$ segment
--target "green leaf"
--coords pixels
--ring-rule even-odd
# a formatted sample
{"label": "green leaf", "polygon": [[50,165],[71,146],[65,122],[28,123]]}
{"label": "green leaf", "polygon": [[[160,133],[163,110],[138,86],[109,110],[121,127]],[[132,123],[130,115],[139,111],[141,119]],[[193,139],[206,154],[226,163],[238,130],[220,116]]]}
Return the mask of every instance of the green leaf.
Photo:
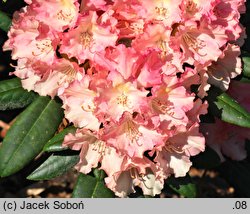
{"label": "green leaf", "polygon": [[43,151],[49,152],[53,152],[65,150],[68,148],[66,147],[62,147],[62,143],[64,139],[65,135],[67,135],[69,133],[75,133],[76,129],[75,127],[71,126],[66,128],[65,129],[56,135],[46,143],[43,149]]}
{"label": "green leaf", "polygon": [[188,174],[186,177],[176,178],[172,177],[168,178],[166,182],[168,186],[176,192],[180,194],[182,196],[188,198],[195,198],[197,194],[197,190],[196,186],[192,181],[192,180]]}
{"label": "green leaf", "polygon": [[250,128],[250,114],[247,110],[240,106],[240,104],[235,100],[224,92],[221,91],[217,88],[211,88],[210,91],[208,98],[209,104],[209,112],[210,112],[215,116],[221,118],[221,120],[225,121],[225,122],[244,127]]}
{"label": "green leaf", "polygon": [[0,29],[1,29],[6,32],[8,31],[11,25],[11,20],[6,13],[5,13],[1,11],[0,12]]}
{"label": "green leaf", "polygon": [[114,197],[114,195],[112,191],[106,187],[103,181],[89,175],[80,174],[78,177],[78,179],[73,192],[72,197],[75,198],[110,198]]}
{"label": "green leaf", "polygon": [[207,145],[205,151],[194,157],[192,159],[193,166],[196,168],[203,169],[211,169],[216,167],[220,165],[221,161],[220,162],[220,158],[216,152],[208,146]]}
{"label": "green leaf", "polygon": [[0,149],[0,173],[1,177],[8,176],[20,170],[21,169],[40,153],[44,145],[54,134],[63,118],[63,111],[60,103],[58,103],[54,100],[52,100],[48,97],[38,97],[33,103],[18,116],[14,124],[12,125],[3,141],[3,143]]}
{"label": "green leaf", "polygon": [[250,83],[250,79],[246,77],[242,77],[242,79],[241,77],[239,81],[243,83]]}
{"label": "green leaf", "polygon": [[94,173],[95,178],[98,178],[96,179],[100,181],[103,180],[106,176],[106,172],[105,174],[104,170],[101,170],[97,168],[93,170],[93,175]]}
{"label": "green leaf", "polygon": [[52,179],[63,174],[76,165],[79,160],[79,156],[78,152],[77,154],[70,152],[72,153],[53,154],[40,166],[33,172],[27,177],[27,179],[34,180],[47,180]]}
{"label": "green leaf", "polygon": [[16,78],[8,80],[0,81],[0,110],[6,110],[13,109],[22,108],[30,104],[37,96],[37,94],[33,92],[28,92],[27,90],[23,89],[21,83],[20,79]]}
{"label": "green leaf", "polygon": [[243,75],[246,77],[250,78],[250,54],[246,52],[244,52],[242,53],[243,69]]}

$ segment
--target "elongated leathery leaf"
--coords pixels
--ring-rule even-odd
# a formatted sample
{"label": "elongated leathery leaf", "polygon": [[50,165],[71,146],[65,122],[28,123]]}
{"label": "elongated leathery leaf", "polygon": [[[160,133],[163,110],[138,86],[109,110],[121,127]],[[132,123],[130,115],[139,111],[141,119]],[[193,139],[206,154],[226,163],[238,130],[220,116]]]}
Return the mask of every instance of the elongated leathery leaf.
{"label": "elongated leathery leaf", "polygon": [[224,92],[223,92],[216,88],[212,88],[211,90],[210,88],[209,98],[208,96],[210,112],[214,115],[220,118],[224,121],[238,126],[250,128],[250,114],[247,110],[242,107],[241,107],[239,103]]}
{"label": "elongated leathery leaf", "polygon": [[33,92],[28,92],[27,90],[23,89],[21,83],[20,79],[16,78],[8,80],[0,81],[0,110],[7,110],[11,109],[22,108],[30,104],[38,95]]}
{"label": "elongated leathery leaf", "polygon": [[0,29],[1,29],[6,32],[8,31],[11,24],[11,20],[6,13],[5,13],[1,11],[0,12]]}
{"label": "elongated leathery leaf", "polygon": [[246,77],[250,78],[250,54],[246,52],[243,52],[242,56],[243,66],[243,75]]}
{"label": "elongated leathery leaf", "polygon": [[52,179],[63,174],[76,165],[76,164],[79,160],[79,154],[74,152],[75,153],[71,152],[65,153],[66,152],[62,153],[53,154],[40,166],[30,175],[26,178],[32,180],[47,180]]}
{"label": "elongated leathery leaf", "polygon": [[69,127],[68,127],[56,135],[51,139],[47,142],[43,149],[43,151],[49,152],[53,152],[65,150],[67,149],[66,147],[62,147],[62,143],[64,139],[65,135],[67,135],[69,133],[74,133],[76,129],[75,127],[71,126]]}
{"label": "elongated leathery leaf", "polygon": [[54,134],[63,118],[63,111],[61,108],[61,104],[56,102],[55,100],[52,100],[48,97],[38,97],[33,103],[18,116],[14,124],[12,125],[3,141],[3,144],[0,149],[0,174],[2,177],[10,175],[18,171],[31,161],[34,157],[40,153],[44,145]]}
{"label": "elongated leathery leaf", "polygon": [[103,181],[103,180],[93,177],[89,175],[80,174],[78,177],[77,184],[76,182],[72,196],[74,198],[110,198],[114,197],[114,195],[112,191],[106,187]]}
{"label": "elongated leathery leaf", "polygon": [[192,181],[191,177],[188,175],[186,175],[186,177],[177,178],[171,177],[167,179],[167,183],[169,186],[171,188],[176,192],[183,196],[187,198],[192,198],[196,197],[197,193],[197,189],[195,184]]}

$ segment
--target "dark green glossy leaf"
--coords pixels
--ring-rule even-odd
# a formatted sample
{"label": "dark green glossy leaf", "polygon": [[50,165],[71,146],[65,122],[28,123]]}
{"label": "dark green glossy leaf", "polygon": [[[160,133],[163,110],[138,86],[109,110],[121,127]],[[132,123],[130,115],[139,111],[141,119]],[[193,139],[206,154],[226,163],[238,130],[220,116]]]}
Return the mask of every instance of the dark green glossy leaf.
{"label": "dark green glossy leaf", "polygon": [[8,80],[0,81],[0,110],[7,110],[11,109],[22,108],[30,104],[37,96],[38,95],[33,92],[28,92],[27,90],[23,89],[21,83],[20,79],[16,78]]}
{"label": "dark green glossy leaf", "polygon": [[182,196],[188,198],[195,198],[197,194],[197,189],[195,184],[193,183],[191,177],[187,175],[186,177],[176,178],[172,177],[168,178],[166,182],[169,187]]}
{"label": "dark green glossy leaf", "polygon": [[209,103],[209,110],[213,115],[218,117],[222,120],[229,123],[243,127],[245,127],[250,128],[250,114],[247,110],[242,107],[241,107],[239,103],[224,92],[223,92],[216,88],[211,88],[210,91],[208,99]]}
{"label": "dark green glossy leaf", "polygon": [[51,139],[47,142],[43,149],[43,151],[49,152],[53,152],[65,150],[67,149],[66,147],[62,147],[62,143],[64,139],[65,135],[67,135],[69,133],[74,133],[76,130],[76,128],[72,126],[65,128],[64,130],[57,134]]}
{"label": "dark green glossy leaf", "polygon": [[216,167],[220,165],[220,162],[221,164],[220,158],[215,151],[208,146],[207,145],[205,151],[194,157],[192,159],[193,166],[200,169],[211,169]]}
{"label": "dark green glossy leaf", "polygon": [[75,198],[110,198],[114,197],[114,195],[112,191],[106,187],[103,181],[89,175],[80,174],[78,177],[78,179],[73,192],[72,197]]}
{"label": "dark green glossy leaf", "polygon": [[100,182],[102,180],[106,177],[106,173],[102,170],[96,168],[96,169],[93,170],[93,173],[96,179],[97,178]]}
{"label": "dark green glossy leaf", "polygon": [[3,177],[10,175],[20,170],[27,164],[36,156],[41,152],[44,145],[54,134],[63,118],[63,111],[60,103],[58,103],[54,100],[52,100],[48,97],[38,97],[33,103],[18,116],[14,124],[12,125],[3,141],[3,143],[0,149],[0,175]]}
{"label": "dark green glossy leaf", "polygon": [[11,20],[6,13],[2,12],[1,10],[0,12],[0,29],[1,29],[6,32],[9,30],[11,24]]}
{"label": "dark green glossy leaf", "polygon": [[243,52],[242,56],[243,66],[243,75],[246,77],[250,78],[250,54],[246,52]]}
{"label": "dark green glossy leaf", "polygon": [[34,180],[47,180],[52,179],[63,174],[76,165],[76,164],[79,160],[79,154],[69,154],[65,153],[63,154],[57,153],[59,154],[52,154],[46,161],[27,177],[27,179]]}

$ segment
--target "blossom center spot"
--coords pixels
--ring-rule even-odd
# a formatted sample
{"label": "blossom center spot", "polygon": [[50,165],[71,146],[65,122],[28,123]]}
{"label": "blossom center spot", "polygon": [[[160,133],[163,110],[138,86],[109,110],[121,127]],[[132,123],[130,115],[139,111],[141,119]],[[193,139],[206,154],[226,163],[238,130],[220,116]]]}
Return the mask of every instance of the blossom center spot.
{"label": "blossom center spot", "polygon": [[85,48],[89,48],[91,45],[92,39],[92,35],[88,32],[82,32],[80,35],[80,42],[84,47]]}

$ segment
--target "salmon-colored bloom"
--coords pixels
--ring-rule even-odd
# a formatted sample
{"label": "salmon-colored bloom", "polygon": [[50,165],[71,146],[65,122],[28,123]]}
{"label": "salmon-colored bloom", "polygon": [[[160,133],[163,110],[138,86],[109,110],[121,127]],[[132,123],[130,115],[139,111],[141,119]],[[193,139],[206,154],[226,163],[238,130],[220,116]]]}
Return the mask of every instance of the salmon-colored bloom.
{"label": "salmon-colored bloom", "polygon": [[[208,104],[206,98],[211,83],[227,91],[231,79],[241,74],[240,50],[237,44],[241,46],[245,36],[244,30],[239,22],[240,14],[245,11],[244,0],[97,0],[24,0],[28,5],[14,14],[12,25],[8,34],[9,38],[4,45],[3,50],[12,50],[12,58],[18,62],[13,73],[20,78],[25,89],[35,91],[44,96],[58,97],[62,100],[65,118],[77,128],[76,134],[67,134],[62,145],[80,151],[79,161],[75,168],[83,174],[90,173],[93,168],[103,169],[107,175],[104,182],[118,197],[126,197],[135,191],[135,187],[140,187],[144,194],[154,196],[160,193],[164,185],[164,180],[173,175],[177,177],[185,176],[192,164],[190,158],[205,150],[205,139],[199,131],[201,121],[200,116],[207,113]],[[217,120],[215,125],[202,127],[208,144],[220,154],[222,153],[234,159],[241,159],[245,157],[243,140],[247,137],[243,129],[236,132],[232,127],[221,128],[223,124]],[[245,87],[232,83],[241,91],[249,92]],[[229,92],[236,96],[238,89],[231,88]],[[239,100],[248,108],[250,102]],[[230,136],[225,130],[230,131]]]}

